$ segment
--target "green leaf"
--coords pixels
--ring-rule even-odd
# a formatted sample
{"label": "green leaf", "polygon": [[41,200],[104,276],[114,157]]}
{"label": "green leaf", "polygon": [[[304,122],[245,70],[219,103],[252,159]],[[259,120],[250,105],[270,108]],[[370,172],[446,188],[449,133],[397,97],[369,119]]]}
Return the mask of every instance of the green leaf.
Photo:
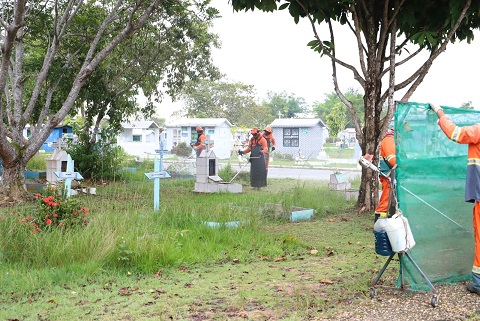
{"label": "green leaf", "polygon": [[422,32],[419,36],[417,40],[418,44],[422,46],[424,45],[425,37],[425,33]]}
{"label": "green leaf", "polygon": [[436,37],[437,35],[437,33],[433,32],[427,32],[426,35],[427,40],[430,44],[434,46],[437,45],[438,42]]}

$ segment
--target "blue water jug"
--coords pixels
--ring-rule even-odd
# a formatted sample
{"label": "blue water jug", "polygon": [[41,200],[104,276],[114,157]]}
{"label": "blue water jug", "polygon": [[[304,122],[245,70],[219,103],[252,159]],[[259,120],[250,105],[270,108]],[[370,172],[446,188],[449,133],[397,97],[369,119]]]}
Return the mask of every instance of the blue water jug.
{"label": "blue water jug", "polygon": [[376,253],[383,256],[389,256],[393,254],[393,252],[387,233],[385,229],[386,222],[386,218],[378,218],[374,225],[374,229],[375,249]]}

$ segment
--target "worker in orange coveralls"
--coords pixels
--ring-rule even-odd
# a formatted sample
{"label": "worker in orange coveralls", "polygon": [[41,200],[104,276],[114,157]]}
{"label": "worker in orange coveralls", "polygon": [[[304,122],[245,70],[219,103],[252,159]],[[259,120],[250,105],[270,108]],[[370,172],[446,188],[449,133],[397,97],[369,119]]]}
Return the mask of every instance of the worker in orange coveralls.
{"label": "worker in orange coveralls", "polygon": [[269,163],[270,157],[270,153],[274,151],[276,147],[276,143],[271,126],[266,126],[262,134],[265,139],[266,139],[267,143],[268,153],[265,155],[269,157],[266,158],[266,169],[268,170]]}
{"label": "worker in orange coveralls", "polygon": [[[266,171],[265,179],[267,179],[268,173],[268,169],[270,161],[271,156],[270,158],[271,153],[275,150],[276,143],[271,126],[266,126],[262,134],[265,139],[266,139],[267,143],[268,152],[265,156],[266,168],[267,173]],[[267,185],[266,181],[264,185]]]}
{"label": "worker in orange coveralls", "polygon": [[256,189],[266,186],[266,172],[265,156],[268,152],[267,142],[266,140],[256,127],[250,131],[252,136],[249,141],[248,147],[244,150],[239,149],[237,154],[242,155],[250,152],[250,161],[251,165],[250,176],[250,185]]}
{"label": "worker in orange coveralls", "polygon": [[199,157],[201,153],[205,148],[205,144],[204,143],[206,139],[206,135],[205,135],[202,127],[201,126],[197,126],[196,128],[197,136],[197,140],[195,143],[191,143],[192,148],[196,151],[196,156]]}
{"label": "worker in orange coveralls", "polygon": [[472,282],[467,284],[467,290],[472,293],[480,294],[480,160],[480,123],[470,126],[458,126],[450,120],[441,107],[430,102],[430,109],[435,112],[439,119],[438,124],[447,137],[453,141],[462,144],[468,144],[468,157],[465,196],[465,202],[474,202],[473,213],[473,224],[475,244],[475,253],[472,271]]}
{"label": "worker in orange coveralls", "polygon": [[[392,125],[391,127],[385,134],[380,144],[380,154],[379,169],[383,174],[387,175],[390,171],[396,164],[396,149],[394,137],[394,129]],[[379,218],[384,218],[388,216],[388,211],[390,197],[391,191],[391,180],[383,175],[380,175],[380,181],[382,188],[382,192],[380,197],[379,202],[375,210],[375,215],[374,222]]]}

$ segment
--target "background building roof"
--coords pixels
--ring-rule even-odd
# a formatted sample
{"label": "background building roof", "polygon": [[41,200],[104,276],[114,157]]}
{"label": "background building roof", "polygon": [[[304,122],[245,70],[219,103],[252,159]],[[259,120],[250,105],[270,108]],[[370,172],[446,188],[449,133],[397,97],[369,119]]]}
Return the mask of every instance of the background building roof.
{"label": "background building roof", "polygon": [[182,127],[180,126],[193,127],[199,126],[206,127],[215,127],[221,125],[225,122],[228,126],[232,127],[232,124],[225,118],[182,118],[173,121],[166,124],[167,127]]}
{"label": "background building roof", "polygon": [[121,125],[124,128],[161,128],[153,121],[134,121],[130,122],[122,122]]}
{"label": "background building roof", "polygon": [[288,127],[314,127],[318,125],[322,127],[326,127],[326,126],[322,120],[318,118],[279,118],[281,119],[276,119],[271,123],[271,127],[283,127],[281,128]]}

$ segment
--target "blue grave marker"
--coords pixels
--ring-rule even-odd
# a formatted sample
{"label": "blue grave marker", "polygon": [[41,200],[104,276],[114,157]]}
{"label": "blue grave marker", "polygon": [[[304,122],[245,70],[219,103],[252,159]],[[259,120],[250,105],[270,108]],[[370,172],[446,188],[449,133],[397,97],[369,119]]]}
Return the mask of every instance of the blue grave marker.
{"label": "blue grave marker", "polygon": [[54,172],[55,175],[60,179],[66,180],[65,181],[65,188],[67,192],[67,197],[70,197],[71,191],[71,183],[72,179],[79,180],[83,179],[83,178],[80,173],[76,172],[74,172],[74,162],[70,155],[68,153],[67,155],[67,165],[66,172]]}
{"label": "blue grave marker", "polygon": [[163,142],[161,142],[159,150],[155,151],[161,155],[159,160],[156,155],[154,158],[154,173],[145,173],[146,177],[150,179],[154,179],[154,211],[157,211],[159,209],[160,201],[160,178],[169,178],[171,177],[169,173],[163,170],[163,154],[169,151],[163,149]]}

